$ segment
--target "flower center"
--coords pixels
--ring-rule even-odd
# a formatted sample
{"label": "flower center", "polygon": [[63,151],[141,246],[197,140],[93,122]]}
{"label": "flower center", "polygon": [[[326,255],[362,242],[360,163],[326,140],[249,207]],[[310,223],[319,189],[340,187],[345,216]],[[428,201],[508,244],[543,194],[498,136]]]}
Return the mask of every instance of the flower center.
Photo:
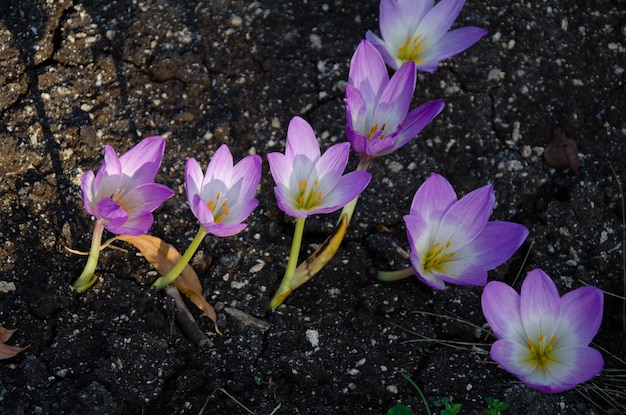
{"label": "flower center", "polygon": [[308,180],[304,179],[300,182],[298,195],[296,199],[297,204],[299,209],[307,210],[311,210],[317,207],[321,204],[322,196],[321,192],[317,191],[317,187],[319,183],[317,179],[313,182],[313,186],[309,189],[307,181]]}
{"label": "flower center", "polygon": [[214,223],[218,224],[221,223],[224,218],[229,215],[228,202],[222,193],[218,192],[214,200],[208,200],[207,204],[213,215]]}
{"label": "flower center", "polygon": [[427,254],[424,260],[423,264],[425,271],[434,271],[443,272],[443,267],[444,263],[451,259],[455,255],[455,251],[450,250],[451,243],[448,241],[443,246],[440,242],[435,243],[431,249]]}
{"label": "flower center", "polygon": [[385,135],[384,131],[386,127],[386,123],[382,125],[380,129],[377,122],[370,130],[366,135],[369,141],[370,140],[375,137],[376,137],[381,140],[385,137]]}
{"label": "flower center", "polygon": [[421,40],[422,35],[418,35],[414,37],[408,36],[403,46],[398,49],[398,58],[405,62],[412,61],[418,64],[422,61],[421,56],[424,52],[425,48]]}
{"label": "flower center", "polygon": [[535,363],[540,367],[542,371],[545,371],[549,361],[555,361],[551,356],[553,349],[553,347],[556,341],[556,336],[554,336],[547,342],[546,336],[542,333],[538,338],[536,342],[529,338],[528,339],[528,343],[530,354],[528,361]]}

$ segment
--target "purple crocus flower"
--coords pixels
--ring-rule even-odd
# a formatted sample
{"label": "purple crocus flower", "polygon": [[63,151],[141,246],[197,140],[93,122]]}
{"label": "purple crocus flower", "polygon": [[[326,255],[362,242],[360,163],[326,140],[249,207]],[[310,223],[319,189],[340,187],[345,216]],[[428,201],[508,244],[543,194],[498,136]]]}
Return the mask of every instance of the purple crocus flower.
{"label": "purple crocus flower", "polygon": [[403,146],[416,136],[444,108],[444,102],[440,99],[426,103],[409,112],[411,101],[415,90],[416,78],[415,65],[411,62],[403,65],[390,79],[382,57],[378,51],[367,41],[363,39],[356,50],[351,61],[348,83],[345,92],[345,101],[347,120],[346,131],[348,140],[355,151],[361,155],[362,161],[390,153]]}
{"label": "purple crocus flower", "polygon": [[276,183],[275,194],[279,208],[288,215],[298,218],[305,218],[309,215],[321,213],[330,213],[342,207],[360,194],[370,181],[371,175],[364,171],[356,171],[343,175],[348,160],[350,144],[346,142],[333,145],[322,156],[316,137],[312,128],[305,120],[296,116],[290,122],[287,134],[285,154],[275,152],[267,155],[272,175]]}
{"label": "purple crocus flower", "polygon": [[435,5],[433,0],[381,0],[380,7],[380,31],[382,35],[382,39],[369,30],[365,36],[379,51],[388,65],[395,70],[401,67],[404,62],[413,62],[418,70],[432,72],[436,70],[440,61],[453,56],[467,49],[487,33],[484,29],[476,27],[465,27],[448,31],[459,14],[466,0],[442,0]]}
{"label": "purple crocus flower", "polygon": [[116,234],[138,235],[147,233],[154,220],[152,212],[168,198],[173,195],[173,191],[164,185],[153,183],[161,163],[164,152],[165,141],[160,135],[144,139],[119,158],[113,148],[107,145],[104,146],[104,162],[94,176],[93,171],[88,171],[82,176],[81,183],[82,197],[85,208],[92,215],[109,231]]}
{"label": "purple crocus flower", "polygon": [[207,232],[220,237],[230,236],[240,232],[248,225],[243,222],[258,205],[258,200],[253,198],[259,184],[261,175],[261,158],[257,155],[251,155],[244,158],[235,165],[229,149],[226,145],[222,145],[215,153],[208,166],[204,175],[198,162],[193,158],[188,159],[185,168],[185,183],[188,202],[192,211]]}
{"label": "purple crocus flower", "polygon": [[600,327],[603,311],[603,294],[598,288],[587,286],[576,289],[560,297],[555,284],[549,276],[539,268],[529,273],[522,285],[520,294],[504,283],[495,281],[487,284],[482,295],[482,308],[486,319],[498,340],[493,344],[490,352],[491,358],[497,362],[506,370],[515,375],[528,386],[547,393],[557,393],[570,389],[583,382],[587,381],[601,372],[604,364],[602,356],[598,351],[588,346]]}
{"label": "purple crocus flower", "polygon": [[437,174],[432,174],[415,193],[409,214],[404,217],[409,242],[411,246],[410,260],[415,273],[420,280],[435,289],[445,289],[445,282],[463,285],[485,285],[487,278],[487,272],[508,260],[522,244],[528,234],[527,228],[517,223],[498,221],[488,221],[493,209],[495,198],[492,185],[487,185],[473,191],[459,200],[449,182],[443,177]]}

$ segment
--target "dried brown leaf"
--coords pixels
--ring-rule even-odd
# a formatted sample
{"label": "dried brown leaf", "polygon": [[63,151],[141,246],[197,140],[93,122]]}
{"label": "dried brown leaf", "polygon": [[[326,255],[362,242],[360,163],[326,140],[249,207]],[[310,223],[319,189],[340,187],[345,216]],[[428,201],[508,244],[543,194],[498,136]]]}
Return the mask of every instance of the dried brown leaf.
{"label": "dried brown leaf", "polygon": [[15,356],[29,347],[30,346],[22,347],[10,346],[3,343],[9,340],[12,335],[16,330],[10,330],[0,326],[0,359],[7,359],[11,358]]}
{"label": "dried brown leaf", "polygon": [[555,168],[564,169],[569,168],[572,174],[576,174],[580,167],[580,161],[578,157],[578,151],[576,142],[572,139],[567,137],[561,132],[560,128],[554,129],[554,138],[546,147],[544,153],[544,157],[548,163]]}
{"label": "dried brown leaf", "polygon": [[[178,262],[181,257],[180,253],[160,238],[149,235],[141,235],[137,236],[125,235],[121,235],[116,238],[129,243],[137,248],[162,276],[166,275]],[[188,263],[185,268],[172,284],[184,294],[215,323],[216,331],[219,333],[216,322],[217,318],[215,310],[206,300],[202,294],[202,286],[196,273]]]}

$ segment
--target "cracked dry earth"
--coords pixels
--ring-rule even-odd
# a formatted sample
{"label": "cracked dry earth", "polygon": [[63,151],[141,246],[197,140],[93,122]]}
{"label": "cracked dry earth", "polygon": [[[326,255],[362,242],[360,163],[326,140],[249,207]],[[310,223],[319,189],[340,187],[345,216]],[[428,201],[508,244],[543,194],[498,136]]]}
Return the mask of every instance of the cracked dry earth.
{"label": "cracked dry earth", "polygon": [[[148,288],[158,275],[129,245],[103,251],[98,268],[99,282],[82,295],[69,289],[86,261],[64,249],[88,250],[93,223],[81,204],[79,182],[82,172],[99,167],[104,143],[122,153],[145,136],[159,134],[167,138],[166,154],[157,180],[177,191],[157,212],[152,232],[183,251],[198,228],[183,195],[183,162],[192,155],[204,166],[221,143],[227,143],[237,159],[253,152],[283,151],[287,123],[296,114],[311,122],[324,148],[344,139],[343,93],[350,57],[367,29],[378,30],[378,1],[261,1],[151,1],[5,0],[0,7],[0,326],[18,329],[8,344],[31,346],[15,358],[0,361],[0,414],[245,414],[235,399],[256,414],[382,414],[399,401],[418,414],[426,413],[421,399],[401,374],[407,374],[421,387],[430,403],[445,396],[462,405],[462,414],[479,414],[490,396],[509,402],[511,414],[624,414],[625,341],[621,299],[624,288],[623,194],[620,185],[626,182],[624,81],[626,22],[622,0],[468,0],[456,24],[485,27],[490,33],[469,50],[443,63],[437,73],[420,75],[414,105],[441,97],[447,104],[441,115],[410,145],[373,163],[371,184],[361,197],[346,240],[332,263],[272,313],[266,307],[283,274],[294,223],[276,208],[267,162],[259,193],[260,204],[243,233],[227,239],[207,238],[192,263],[201,278],[206,298],[216,306],[222,337],[214,333],[211,321],[192,311],[214,345],[202,349],[186,336],[175,321],[172,300]],[[605,371],[592,381],[560,395],[546,395],[527,388],[489,359],[487,352],[493,340],[480,310],[480,288],[452,287],[436,293],[412,278],[392,283],[376,282],[375,269],[391,270],[409,265],[403,220],[415,190],[432,171],[446,176],[461,195],[492,182],[498,199],[493,218],[520,222],[530,229],[529,239],[511,260],[489,275],[519,289],[521,276],[539,266],[555,279],[561,293],[588,283],[606,290],[604,320],[593,346],[601,349],[606,361]],[[542,154],[557,127],[577,142],[581,165],[577,175],[547,164]],[[337,214],[309,218],[305,233],[305,256],[330,233]]]}

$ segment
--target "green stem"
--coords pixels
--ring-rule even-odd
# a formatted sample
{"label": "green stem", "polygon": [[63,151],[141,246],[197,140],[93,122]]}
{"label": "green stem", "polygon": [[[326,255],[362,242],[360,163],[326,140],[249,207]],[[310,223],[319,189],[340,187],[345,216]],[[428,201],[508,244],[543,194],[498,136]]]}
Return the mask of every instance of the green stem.
{"label": "green stem", "polygon": [[416,390],[420,396],[425,407],[427,414],[428,415],[432,415],[430,407],[424,394],[418,386],[408,375],[404,374],[401,375],[416,389]]}
{"label": "green stem", "polygon": [[96,282],[97,278],[95,275],[95,271],[98,261],[102,237],[104,229],[102,222],[98,220],[95,225],[92,238],[92,242],[87,262],[83,271],[76,281],[74,282],[73,286],[77,291],[81,292],[86,290],[92,286]]}
{"label": "green stem", "polygon": [[381,281],[395,281],[409,277],[414,275],[414,271],[412,267],[409,267],[404,269],[393,271],[377,271],[377,279]]}
{"label": "green stem", "polygon": [[306,218],[297,218],[289,259],[286,270],[281,283],[276,293],[270,302],[269,307],[270,309],[274,309],[280,305],[293,289],[292,284],[297,264],[303,236],[304,226]]}
{"label": "green stem", "polygon": [[166,275],[159,278],[152,284],[154,288],[161,289],[171,283],[177,278],[187,265],[199,247],[207,233],[202,225],[189,246],[179,261]]}

